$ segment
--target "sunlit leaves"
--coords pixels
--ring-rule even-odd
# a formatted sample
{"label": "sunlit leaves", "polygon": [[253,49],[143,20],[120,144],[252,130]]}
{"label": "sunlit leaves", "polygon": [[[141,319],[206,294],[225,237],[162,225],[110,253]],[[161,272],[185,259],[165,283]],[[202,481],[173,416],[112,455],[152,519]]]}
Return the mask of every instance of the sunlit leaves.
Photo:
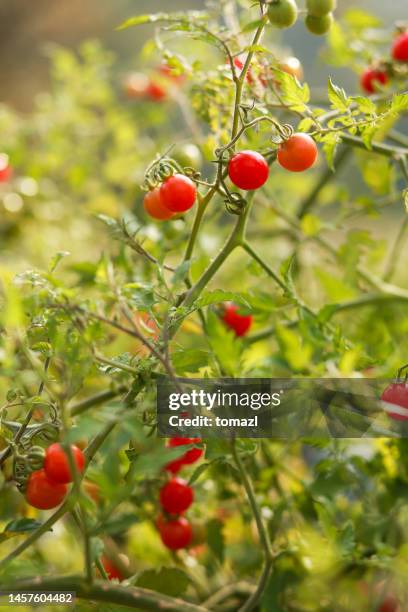
{"label": "sunlit leaves", "polygon": [[305,111],[307,109],[307,105],[310,100],[310,91],[309,86],[305,83],[301,85],[296,78],[289,74],[278,69],[274,69],[274,75],[281,88],[281,97],[283,101],[291,110],[301,112]]}

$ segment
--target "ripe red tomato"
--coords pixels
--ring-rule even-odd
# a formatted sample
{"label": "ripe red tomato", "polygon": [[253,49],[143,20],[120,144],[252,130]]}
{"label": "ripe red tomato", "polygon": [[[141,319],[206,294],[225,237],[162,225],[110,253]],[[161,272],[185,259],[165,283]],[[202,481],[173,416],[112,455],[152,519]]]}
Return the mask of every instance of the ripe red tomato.
{"label": "ripe red tomato", "polygon": [[164,206],[160,195],[160,188],[156,187],[156,188],[149,192],[144,196],[143,203],[144,208],[148,215],[157,220],[167,220],[173,217],[174,213]]}
{"label": "ripe red tomato", "polygon": [[156,101],[160,101],[164,100],[167,96],[167,90],[158,80],[150,79],[148,85],[146,89],[146,94],[151,100]]}
{"label": "ripe red tomato", "polygon": [[389,416],[395,420],[408,420],[408,386],[403,383],[393,383],[388,386],[384,391],[381,396],[381,400],[386,403],[394,406],[398,406],[407,409],[407,415],[405,416],[400,414],[387,412]]}
{"label": "ripe red tomato", "polygon": [[[192,448],[184,453],[181,457],[170,462],[166,466],[166,470],[176,473],[185,465],[193,464],[200,459],[204,452],[204,450],[200,448]],[[192,444],[196,444],[201,442],[201,438],[195,438],[173,437],[168,440],[167,446],[172,448],[179,446]]]}
{"label": "ripe red tomato", "polygon": [[193,534],[191,525],[187,519],[183,517],[179,517],[179,518],[167,521],[162,518],[158,523],[159,532],[163,543],[168,549],[175,550],[186,548],[191,543]]}
{"label": "ripe red tomato", "polygon": [[384,70],[372,68],[368,68],[362,73],[360,80],[360,84],[362,88],[366,93],[371,94],[375,93],[378,89],[378,85],[385,85],[388,83],[389,79],[387,74]]}
{"label": "ripe red tomato", "polygon": [[388,595],[384,600],[378,609],[378,612],[398,612],[399,608],[399,604],[396,598],[392,595]]}
{"label": "ripe red tomato", "polygon": [[392,47],[392,57],[397,61],[408,62],[408,31],[398,36],[394,41]]}
{"label": "ripe red tomato", "polygon": [[175,476],[160,489],[160,502],[164,511],[170,514],[180,514],[189,508],[193,501],[194,497],[193,489],[188,485],[186,481]]}
{"label": "ripe red tomato", "polygon": [[265,158],[258,152],[249,150],[245,150],[235,154],[229,162],[228,169],[229,176],[234,185],[243,190],[252,190],[260,188],[267,180],[269,175],[269,167]]}
{"label": "ripe red tomato", "polygon": [[0,154],[0,183],[3,183],[9,181],[12,175],[12,168],[9,164],[9,159],[8,155],[4,154]]}
{"label": "ripe red tomato", "polygon": [[277,156],[278,161],[282,167],[292,172],[301,172],[311,167],[316,160],[318,153],[316,144],[309,134],[299,133],[295,133],[286,141],[279,148]]}
{"label": "ripe red tomato", "polygon": [[44,510],[51,509],[61,504],[67,492],[67,486],[64,484],[51,481],[43,468],[30,474],[27,484],[26,493],[25,493],[27,501],[33,507]]}
{"label": "ripe red tomato", "polygon": [[[65,484],[73,481],[73,477],[70,469],[68,457],[65,451],[59,443],[54,443],[48,447],[45,454],[44,467],[45,472],[48,478],[54,482]],[[83,472],[85,465],[85,457],[81,450],[76,445],[71,445],[71,450],[78,472]]]}
{"label": "ripe red tomato", "polygon": [[191,179],[181,174],[174,174],[174,175],[166,179],[160,187],[160,196],[162,204],[168,209],[174,213],[187,211],[192,207],[196,199],[197,191],[195,185]]}
{"label": "ripe red tomato", "polygon": [[253,320],[252,315],[243,315],[239,314],[238,310],[238,306],[232,303],[227,303],[224,308],[224,310],[222,318],[227,326],[234,330],[235,334],[238,336],[244,336],[249,330],[252,324]]}
{"label": "ripe red tomato", "polygon": [[298,8],[295,0],[273,0],[268,5],[268,17],[271,24],[279,28],[287,28],[292,26],[296,21],[298,14]]}

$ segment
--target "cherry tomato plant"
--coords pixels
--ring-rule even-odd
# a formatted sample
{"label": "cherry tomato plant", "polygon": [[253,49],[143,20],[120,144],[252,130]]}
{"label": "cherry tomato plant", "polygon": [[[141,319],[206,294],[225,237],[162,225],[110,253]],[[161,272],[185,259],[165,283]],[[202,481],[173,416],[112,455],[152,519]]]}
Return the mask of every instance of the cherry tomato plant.
{"label": "cherry tomato plant", "polygon": [[[360,10],[344,10],[333,0],[274,0],[254,2],[225,0],[202,10],[132,16],[117,29],[143,28],[153,34],[138,63],[121,72],[112,55],[95,42],[84,44],[76,55],[64,49],[53,50],[50,93],[39,99],[30,116],[21,117],[10,109],[0,108],[0,198],[3,205],[1,268],[1,418],[0,590],[75,591],[81,610],[127,607],[142,610],[271,612],[407,609],[406,579],[408,462],[406,439],[347,440],[207,440],[197,437],[158,438],[155,405],[156,381],[161,377],[246,377],[395,377],[380,397],[390,423],[406,421],[407,383],[402,364],[406,363],[408,280],[405,262],[408,221],[408,140],[405,133],[408,98],[407,25],[400,21],[387,30],[376,17]],[[286,29],[303,28],[304,36],[321,35],[326,72],[317,91],[309,85],[307,63],[285,45]],[[351,72],[355,88],[349,91],[333,70],[341,66]]]}

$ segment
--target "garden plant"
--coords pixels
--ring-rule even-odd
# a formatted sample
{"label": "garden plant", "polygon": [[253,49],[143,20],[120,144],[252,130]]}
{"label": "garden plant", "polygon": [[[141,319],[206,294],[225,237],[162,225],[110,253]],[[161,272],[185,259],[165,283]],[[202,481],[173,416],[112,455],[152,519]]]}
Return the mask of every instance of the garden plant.
{"label": "garden plant", "polygon": [[[394,378],[408,360],[408,274],[406,265],[408,228],[408,22],[386,29],[377,17],[356,7],[344,11],[335,0],[220,0],[199,11],[135,15],[117,28],[150,32],[137,64],[122,75],[112,54],[95,41],[86,41],[76,53],[58,47],[50,48],[50,87],[25,117],[4,106],[0,108],[1,292],[0,333],[0,592],[36,593],[75,592],[77,610],[241,611],[284,612],[404,611],[408,609],[408,445],[404,437],[359,440],[331,439],[241,439],[163,438],[157,435],[156,384],[160,377],[229,378]],[[306,37],[323,37],[320,87],[310,87],[301,57],[294,57],[284,38],[292,27],[303,28]],[[408,388],[403,370],[381,399],[408,409]],[[66,609],[51,594],[49,600],[32,600],[49,609]],[[332,71],[354,77],[352,92],[333,76]],[[20,595],[21,609],[31,609]],[[391,412],[387,419],[405,419]]]}

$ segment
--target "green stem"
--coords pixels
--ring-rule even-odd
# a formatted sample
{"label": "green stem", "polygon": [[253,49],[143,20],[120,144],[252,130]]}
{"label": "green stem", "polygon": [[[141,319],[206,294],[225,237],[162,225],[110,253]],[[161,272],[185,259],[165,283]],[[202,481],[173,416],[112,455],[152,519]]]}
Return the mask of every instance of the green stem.
{"label": "green stem", "polygon": [[235,440],[232,441],[232,452],[235,463],[240,474],[241,480],[245,490],[257,527],[258,532],[264,555],[264,566],[256,590],[250,596],[243,606],[242,605],[238,612],[251,612],[258,604],[267,585],[272,569],[274,557],[267,528],[264,523],[261,514],[256,498],[252,483],[236,448]]}
{"label": "green stem", "polygon": [[341,136],[342,141],[346,144],[348,144],[354,147],[360,148],[366,151],[371,151],[387,157],[395,159],[408,154],[408,150],[391,146],[392,145],[383,144],[376,142],[371,143],[370,150],[366,145],[364,141],[359,137],[348,134],[342,133]]}
{"label": "green stem", "polygon": [[91,585],[87,584],[79,575],[73,575],[56,578],[49,577],[45,578],[38,577],[31,580],[1,584],[2,591],[14,591],[45,592],[50,591],[75,592],[75,598],[113,604],[117,606],[125,606],[139,610],[161,612],[208,612],[207,608],[193,604],[184,600],[167,596],[151,590],[137,587],[116,585],[97,580]]}
{"label": "green stem", "polygon": [[343,312],[347,310],[352,310],[367,306],[379,306],[385,303],[390,302],[404,302],[404,303],[408,301],[408,292],[407,295],[381,294],[367,294],[361,297],[340,304],[336,304],[336,308],[333,312],[331,316],[333,316],[339,312]]}
{"label": "green stem", "polygon": [[197,237],[201,224],[207,206],[216,192],[216,187],[210,189],[204,197],[199,201],[192,229],[183,260],[184,262],[190,260],[193,253],[194,248]]}
{"label": "green stem", "polygon": [[[233,118],[232,124],[231,139],[234,139],[238,131],[240,115],[240,107],[243,89],[246,77],[254,54],[254,50],[250,50],[247,55],[245,62],[240,75],[236,82],[236,87]],[[254,36],[251,46],[251,48],[257,45],[262,37],[263,31],[267,21],[267,16],[264,14]]]}
{"label": "green stem", "polygon": [[77,416],[82,414],[90,408],[104,403],[116,397],[126,390],[125,388],[120,388],[118,389],[113,389],[107,390],[85,399],[78,402],[70,407],[69,411],[71,417]]}
{"label": "green stem", "polygon": [[405,215],[404,221],[401,225],[394,244],[389,256],[388,264],[384,273],[383,278],[386,282],[387,281],[391,280],[395,272],[397,266],[401,259],[401,252],[405,243],[404,242],[405,233],[408,228],[408,215]]}
{"label": "green stem", "polygon": [[263,259],[259,256],[247,242],[243,243],[243,247],[248,254],[260,265],[263,269],[282,289],[285,293],[289,290],[286,285],[282,280],[272,269],[269,265],[265,263]]}

